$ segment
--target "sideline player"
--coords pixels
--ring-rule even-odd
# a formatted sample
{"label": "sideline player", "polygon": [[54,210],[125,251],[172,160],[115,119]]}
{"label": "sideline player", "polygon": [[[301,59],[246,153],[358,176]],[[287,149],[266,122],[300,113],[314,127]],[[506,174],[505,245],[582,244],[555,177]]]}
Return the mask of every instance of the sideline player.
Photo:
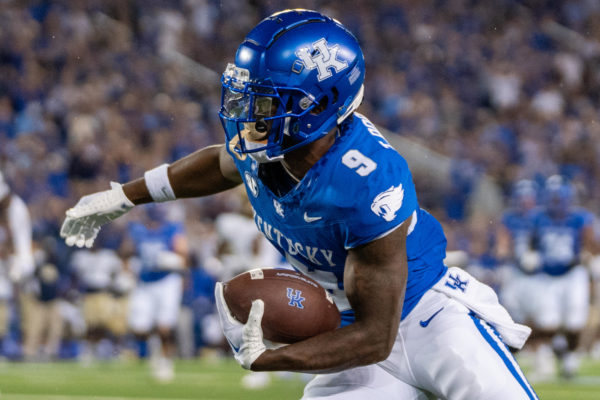
{"label": "sideline player", "polygon": [[216,295],[225,333],[231,344],[236,358],[246,369],[330,372],[316,377],[306,386],[304,398],[326,397],[340,399],[393,398],[414,399],[424,399],[431,395],[446,399],[537,399],[532,389],[504,343],[521,348],[531,330],[514,323],[491,289],[461,270],[444,267],[446,240],[439,222],[419,207],[408,165],[367,118],[355,112],[362,99],[365,68],[363,55],[356,38],[338,22],[314,11],[286,10],[264,19],[250,33],[238,49],[234,64],[228,64],[222,78],[222,102],[220,115],[226,134],[226,144],[204,148],[181,160],[149,170],[143,178],[83,198],[73,209],[68,210],[61,234],[70,245],[91,246],[102,224],[127,212],[135,204],[206,195],[229,189],[243,182],[255,212],[255,224],[296,269],[312,277],[330,290],[344,318],[343,327],[282,348],[267,349],[263,342],[260,324],[264,303],[255,300],[246,326],[232,320],[222,298],[222,287],[217,284]]}
{"label": "sideline player", "polygon": [[509,267],[503,269],[508,271],[507,275],[503,280],[500,296],[502,302],[517,322],[524,323],[530,323],[536,311],[530,298],[533,294],[532,286],[536,283],[532,276],[536,272],[539,256],[530,250],[533,237],[533,220],[539,201],[539,186],[534,180],[522,179],[514,184],[510,198],[509,208],[502,213],[501,225],[497,232],[496,253],[497,259]]}
{"label": "sideline player", "polygon": [[584,208],[575,206],[575,190],[572,184],[558,174],[547,178],[543,192],[543,208],[533,216],[533,250],[539,253],[539,269],[532,278],[537,283],[531,288],[533,295],[529,299],[535,309],[532,318],[536,339],[548,343],[538,349],[538,355],[541,359],[537,361],[541,373],[553,373],[552,369],[543,368],[554,364],[551,350],[547,349],[549,343],[560,361],[561,374],[567,378],[575,375],[579,367],[579,361],[576,351],[581,333],[587,322],[590,306],[590,277],[588,269],[583,265],[582,255],[587,252],[591,255],[598,253],[593,225],[594,215]]}
{"label": "sideline player", "polygon": [[122,246],[122,255],[133,250],[139,261],[138,282],[129,300],[129,324],[140,345],[139,355],[143,357],[147,355],[148,338],[155,330],[160,340],[160,354],[153,354],[151,365],[154,377],[160,382],[171,382],[174,378],[174,368],[173,359],[176,353],[175,330],[181,305],[183,290],[183,278],[181,273],[187,264],[189,252],[183,224],[167,220],[161,205],[149,205],[146,210],[146,218],[140,222],[134,222],[129,225],[129,239]]}
{"label": "sideline player", "polygon": [[[19,196],[11,191],[0,170],[0,355],[2,355],[3,340],[8,331],[11,310],[10,305],[14,295],[13,285],[21,283],[33,274],[35,266],[32,244],[32,226],[29,212],[25,203]],[[23,296],[21,306],[25,322],[21,325],[28,335],[31,324],[27,325],[27,321],[31,316],[31,301]]]}
{"label": "sideline player", "polygon": [[111,327],[115,318],[116,303],[112,293],[113,279],[124,269],[124,263],[114,250],[100,247],[95,249],[83,249],[75,251],[71,257],[71,267],[77,279],[79,289],[82,293],[82,311],[86,326],[86,342],[80,358],[85,362],[91,362],[98,356],[105,359],[107,354],[101,354],[99,345],[102,340],[109,339],[111,335]]}

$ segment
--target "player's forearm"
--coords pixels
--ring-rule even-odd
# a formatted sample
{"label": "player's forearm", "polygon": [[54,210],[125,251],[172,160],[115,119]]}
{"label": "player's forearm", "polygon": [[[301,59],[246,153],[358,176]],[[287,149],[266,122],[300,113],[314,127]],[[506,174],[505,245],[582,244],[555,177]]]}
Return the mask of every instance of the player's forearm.
{"label": "player's forearm", "polygon": [[[224,145],[216,145],[201,149],[171,164],[168,168],[168,176],[170,184],[176,197],[181,198],[199,197],[217,193],[237,186],[240,182],[230,168],[223,172],[229,164],[222,158],[230,156],[224,154]],[[148,189],[145,178],[140,178],[122,185],[125,195],[135,204],[141,204],[153,201]]]}
{"label": "player's forearm", "polygon": [[384,360],[389,354],[389,348],[386,342],[376,329],[362,326],[359,322],[339,329],[324,333],[300,342],[277,349],[265,351],[252,365],[252,371],[291,371],[319,373],[329,373],[360,366],[372,364]]}

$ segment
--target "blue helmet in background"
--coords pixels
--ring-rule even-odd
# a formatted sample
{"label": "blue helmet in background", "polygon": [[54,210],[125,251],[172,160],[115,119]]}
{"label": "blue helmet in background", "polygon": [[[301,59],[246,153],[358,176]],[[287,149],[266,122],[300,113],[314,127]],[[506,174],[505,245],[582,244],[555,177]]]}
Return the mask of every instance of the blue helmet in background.
{"label": "blue helmet in background", "polygon": [[557,215],[563,214],[575,203],[575,190],[572,184],[565,178],[559,175],[553,175],[546,179],[543,194],[544,203],[550,213]]}
{"label": "blue helmet in background", "polygon": [[144,210],[148,219],[155,222],[160,223],[164,223],[167,219],[167,210],[163,204],[159,203],[149,203],[144,205]]}
{"label": "blue helmet in background", "polygon": [[263,20],[251,31],[237,50],[235,64],[229,63],[222,77],[222,95],[220,116],[226,135],[229,150],[242,154],[249,154],[261,162],[277,159],[287,152],[321,138],[346,119],[362,102],[365,71],[364,57],[357,39],[336,20],[314,11],[295,9],[276,13]]}
{"label": "blue helmet in background", "polygon": [[538,205],[539,193],[539,185],[535,181],[528,179],[521,179],[515,183],[512,189],[510,202],[512,207],[522,212],[526,212]]}

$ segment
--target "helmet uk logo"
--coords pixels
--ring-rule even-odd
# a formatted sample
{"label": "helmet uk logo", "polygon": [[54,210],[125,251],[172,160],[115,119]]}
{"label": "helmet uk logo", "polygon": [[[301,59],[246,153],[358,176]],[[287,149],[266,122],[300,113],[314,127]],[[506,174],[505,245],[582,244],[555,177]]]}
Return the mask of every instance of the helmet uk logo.
{"label": "helmet uk logo", "polygon": [[333,74],[331,69],[338,73],[348,67],[348,63],[345,61],[337,59],[338,52],[340,49],[339,44],[329,47],[325,38],[322,38],[312,44],[313,50],[306,48],[299,49],[296,53],[297,56],[308,70],[312,70],[316,68],[319,71],[317,77],[319,82],[331,77]]}

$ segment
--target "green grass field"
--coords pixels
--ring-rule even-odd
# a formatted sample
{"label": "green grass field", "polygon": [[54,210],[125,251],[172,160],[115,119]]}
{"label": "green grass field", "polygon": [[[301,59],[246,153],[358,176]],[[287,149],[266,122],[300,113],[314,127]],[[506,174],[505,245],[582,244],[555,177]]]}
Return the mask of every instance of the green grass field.
{"label": "green grass field", "polygon": [[[238,399],[280,400],[300,398],[305,383],[297,374],[285,379],[273,375],[272,383],[268,388],[259,390],[249,390],[242,387],[240,381],[245,372],[233,360],[215,361],[194,360],[178,362],[176,380],[168,384],[160,384],[153,381],[150,376],[148,366],[138,362],[115,362],[99,363],[86,367],[73,362],[53,363],[0,363],[0,400],[156,400],[160,399],[183,400],[201,399],[205,400]],[[559,381],[535,384],[534,386],[541,399],[548,400],[596,400],[600,399],[600,362],[586,361],[583,366],[580,377],[572,381]]]}

